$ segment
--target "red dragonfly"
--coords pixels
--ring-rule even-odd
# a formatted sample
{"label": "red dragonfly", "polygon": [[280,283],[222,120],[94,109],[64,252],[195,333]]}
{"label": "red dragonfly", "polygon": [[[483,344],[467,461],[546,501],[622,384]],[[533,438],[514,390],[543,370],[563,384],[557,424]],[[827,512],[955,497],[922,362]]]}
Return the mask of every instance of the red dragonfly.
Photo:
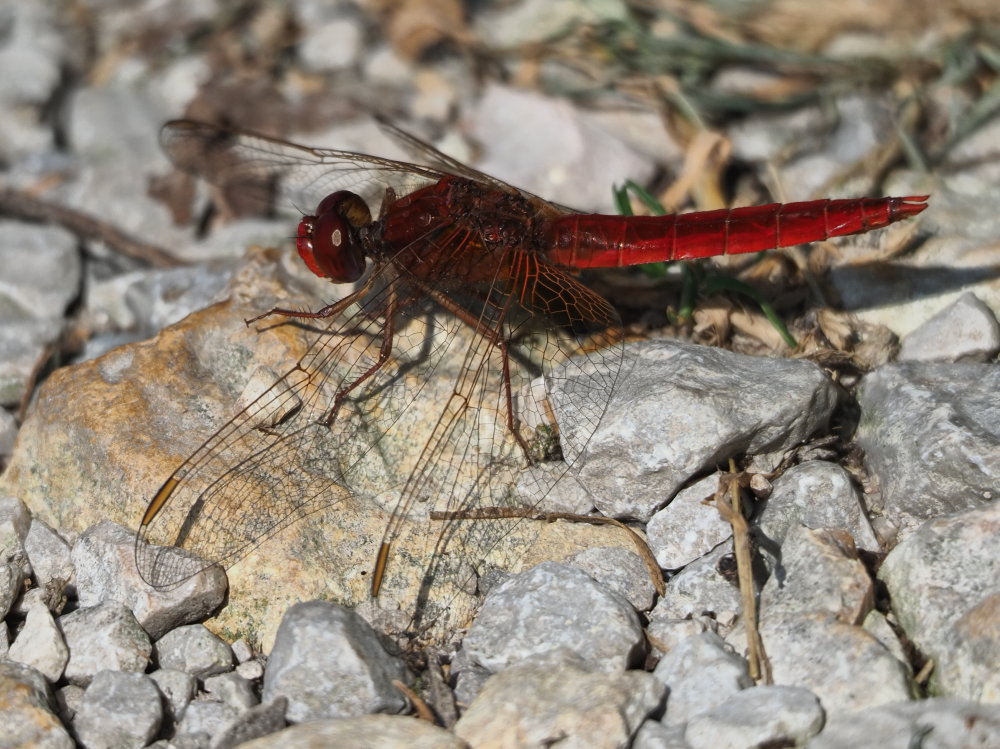
{"label": "red dragonfly", "polygon": [[[296,247],[311,271],[337,284],[357,284],[346,297],[313,313],[277,308],[258,316],[327,321],[297,365],[205,441],[164,483],[147,507],[137,536],[136,557],[142,576],[154,587],[172,587],[210,564],[232,565],[266,538],[318,508],[359,496],[394,505],[377,558],[371,593],[377,595],[403,524],[443,501],[452,512],[534,505],[573,466],[600,422],[620,376],[623,354],[617,315],[609,303],[574,277],[574,270],[758,251],[877,229],[925,210],[927,196],[825,200],[652,217],[581,214],[520,190],[462,164],[386,122],[381,127],[422,163],[406,163],[352,152],[310,148],[259,135],[188,121],[173,121],[163,128],[162,143],[175,165],[220,185],[275,185],[293,204],[318,206],[299,223]],[[496,539],[470,522],[442,524],[425,585],[486,554]],[[431,399],[434,424],[429,439],[400,455],[388,455],[388,436],[402,428],[418,399]],[[439,392],[428,384],[455,352],[460,362],[450,388]],[[166,554],[141,542],[183,547],[200,559]],[[550,411],[572,412],[572,426],[554,425]]]}

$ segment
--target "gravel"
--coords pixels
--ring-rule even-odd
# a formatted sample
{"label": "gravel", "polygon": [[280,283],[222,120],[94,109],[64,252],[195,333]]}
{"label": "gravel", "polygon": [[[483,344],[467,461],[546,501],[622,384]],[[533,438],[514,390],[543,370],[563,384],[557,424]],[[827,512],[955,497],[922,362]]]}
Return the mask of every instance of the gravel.
{"label": "gravel", "polygon": [[[773,73],[736,55],[691,90],[699,65],[668,69],[660,56],[686,22],[664,16],[637,38],[628,3],[415,4],[401,13],[310,0],[259,4],[233,19],[223,3],[102,2],[99,14],[60,4],[6,3],[0,18],[0,495],[0,747],[465,746],[814,747],[1000,746],[998,374],[1000,287],[995,283],[1000,127],[946,70],[916,117],[942,132],[963,116],[978,123],[943,148],[909,122],[913,101],[873,85],[846,96],[843,85],[797,104],[770,101],[813,77]],[[317,458],[287,472],[322,500],[273,538],[241,537],[261,516],[250,501],[224,524],[245,556],[228,575],[171,546],[148,552],[197,573],[163,589],[150,588],[136,565],[136,525],[155,488],[232,410],[281,376],[313,340],[309,329],[257,331],[241,321],[278,304],[314,309],[345,293],[305,271],[289,248],[303,204],[239,220],[240,201],[170,171],[157,132],[167,118],[218,118],[302,142],[408,158],[366,115],[384,112],[488,173],[581,211],[613,211],[611,185],[676,176],[682,199],[703,206],[787,196],[933,193],[929,210],[917,219],[839,244],[821,292],[839,304],[796,324],[804,356],[766,358],[783,344],[752,307],[701,297],[684,339],[626,340],[621,377],[598,431],[579,406],[588,378],[563,377],[547,397],[563,456],[576,463],[537,508],[616,518],[646,541],[666,584],[659,595],[634,539],[620,528],[542,519],[438,523],[422,518],[397,537],[391,564],[411,570],[370,599],[371,562],[402,482],[440,415],[407,408],[391,436],[358,460],[369,468],[396,459],[403,477],[326,502]],[[733,529],[713,502],[732,457],[749,459],[743,512],[749,526],[764,676],[753,678],[742,599],[733,574]],[[666,326],[661,283],[607,276],[605,292],[644,330]],[[811,18],[805,28],[823,28],[823,42],[777,45],[816,54],[865,46],[866,33]],[[614,82],[631,63],[662,71],[655,89],[671,103],[670,116]],[[776,299],[789,271],[775,255],[744,275]],[[731,19],[706,5],[690,24],[716,44],[732,36]],[[518,475],[518,497],[550,485],[565,469],[553,460]],[[384,404],[414,389],[452,393],[444,365],[405,382]],[[455,475],[426,490],[458,503],[479,479]],[[433,563],[452,573],[441,596],[418,549],[450,541]],[[46,223],[11,207],[9,189],[49,205]],[[750,3],[743,16],[755,40],[773,40],[783,24],[757,21]],[[915,49],[918,41],[865,25],[881,47]],[[419,598],[437,619],[413,626],[412,603]],[[698,128],[677,127],[677,109],[704,114]],[[668,59],[694,60],[706,51],[669,45]],[[404,716],[429,709],[444,726]],[[892,147],[933,172],[901,165]],[[921,56],[929,50],[947,38],[920,38]],[[744,106],[764,91],[766,112]],[[736,351],[701,345],[717,335]]]}

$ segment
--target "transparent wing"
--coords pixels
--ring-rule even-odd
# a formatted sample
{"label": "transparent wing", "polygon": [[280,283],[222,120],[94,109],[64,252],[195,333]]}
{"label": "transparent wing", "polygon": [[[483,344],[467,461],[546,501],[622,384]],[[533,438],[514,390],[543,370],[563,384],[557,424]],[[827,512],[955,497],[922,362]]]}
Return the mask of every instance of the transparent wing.
{"label": "transparent wing", "polygon": [[350,190],[365,199],[373,215],[377,216],[387,189],[401,197],[451,174],[533,199],[554,213],[572,213],[572,209],[551,203],[468,166],[382,119],[377,119],[380,129],[414,158],[416,162],[404,162],[348,151],[308,147],[263,135],[189,120],[177,120],[166,123],[161,131],[161,145],[175,166],[223,188],[235,187],[261,210],[270,209],[276,193],[282,202],[306,213],[313,211],[321,199],[338,190]]}
{"label": "transparent wing", "polygon": [[[261,205],[267,205],[274,193],[279,193],[283,201],[305,212],[311,212],[326,195],[339,190],[348,190],[360,195],[368,204],[373,214],[377,216],[387,189],[401,197],[449,175],[449,170],[346,151],[306,147],[263,135],[187,120],[167,122],[161,130],[161,144],[171,161],[179,168],[221,187],[237,186],[243,193],[254,193]],[[481,178],[485,177],[421,143],[423,151],[436,153],[443,159],[442,166],[453,166]],[[421,141],[392,127],[388,132],[395,137],[403,137],[408,148]],[[486,177],[491,185],[514,190],[502,183]]]}
{"label": "transparent wing", "polygon": [[525,197],[546,205],[554,213],[577,213],[575,209],[549,201],[534,194],[511,185],[476,169],[444,153],[417,137],[401,129],[382,117],[375,117],[381,130],[389,137],[397,142],[417,163],[474,181],[489,185],[502,190],[519,193]]}
{"label": "transparent wing", "polygon": [[396,126],[383,117],[376,117],[376,121],[383,133],[393,140],[418,163],[437,170],[486,184],[505,190],[512,191],[517,189],[500,180],[473,168],[435,148],[421,139]]}

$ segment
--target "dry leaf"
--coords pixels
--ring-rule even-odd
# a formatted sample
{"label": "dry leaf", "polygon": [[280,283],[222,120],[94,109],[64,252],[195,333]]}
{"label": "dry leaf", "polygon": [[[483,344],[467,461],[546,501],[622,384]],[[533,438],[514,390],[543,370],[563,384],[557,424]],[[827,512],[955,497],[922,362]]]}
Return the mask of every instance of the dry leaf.
{"label": "dry leaf", "polygon": [[731,142],[719,133],[710,131],[699,131],[686,147],[686,158],[681,172],[672,184],[660,196],[660,201],[668,211],[673,211],[688,201],[686,196],[691,195],[695,203],[701,211],[726,207],[721,186],[723,173],[729,161],[731,153]]}
{"label": "dry leaf", "polygon": [[823,335],[833,348],[842,351],[850,351],[853,347],[855,331],[851,323],[851,315],[826,308],[818,311],[816,315],[816,322]]}
{"label": "dry leaf", "polygon": [[735,309],[730,316],[730,320],[734,328],[744,334],[759,340],[769,348],[775,350],[788,350],[780,333],[762,313],[739,309]]}
{"label": "dry leaf", "polygon": [[442,42],[452,40],[462,41],[472,38],[466,24],[464,8],[460,0],[405,0],[383,1],[371,3],[378,8],[385,22],[385,32],[393,47],[402,58],[412,61],[418,59],[430,48]]}
{"label": "dry leaf", "polygon": [[700,339],[713,345],[718,345],[730,338],[732,328],[730,318],[735,306],[731,300],[721,296],[717,296],[706,300],[694,310],[694,331]]}

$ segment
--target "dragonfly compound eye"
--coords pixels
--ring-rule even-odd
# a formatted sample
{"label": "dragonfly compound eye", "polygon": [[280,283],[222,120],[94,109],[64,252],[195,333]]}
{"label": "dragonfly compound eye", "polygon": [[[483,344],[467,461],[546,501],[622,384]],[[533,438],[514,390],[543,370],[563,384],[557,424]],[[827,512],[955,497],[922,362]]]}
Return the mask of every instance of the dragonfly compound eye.
{"label": "dragonfly compound eye", "polygon": [[371,223],[372,218],[367,203],[356,194],[348,191],[337,191],[326,196],[317,207],[316,215],[321,216],[327,213],[334,213],[345,219],[353,227],[357,228]]}
{"label": "dragonfly compound eye", "polygon": [[299,226],[297,248],[306,265],[317,275],[331,279],[334,283],[346,283],[356,281],[363,275],[365,268],[365,256],[357,229],[371,222],[371,215],[366,203],[353,193],[342,191],[327,196],[318,206],[316,216],[303,218]]}

